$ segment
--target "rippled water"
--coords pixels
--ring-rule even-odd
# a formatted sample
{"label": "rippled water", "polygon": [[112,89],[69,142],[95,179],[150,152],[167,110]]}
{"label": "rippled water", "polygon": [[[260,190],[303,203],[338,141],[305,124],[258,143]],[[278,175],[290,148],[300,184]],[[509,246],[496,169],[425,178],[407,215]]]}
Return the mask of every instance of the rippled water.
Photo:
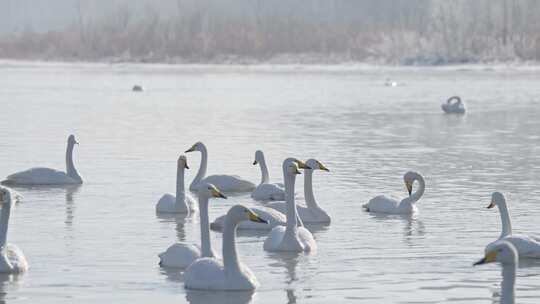
{"label": "rippled water", "polygon": [[[144,65],[22,64],[0,63],[0,100],[1,106],[0,177],[33,166],[64,167],[65,136],[74,132],[82,144],[75,151],[76,164],[86,184],[74,189],[52,188],[18,189],[26,198],[13,212],[8,239],[23,250],[32,268],[22,276],[1,277],[1,296],[5,302],[76,303],[114,302],[119,303],[211,303],[329,303],[491,303],[499,293],[500,265],[472,267],[472,263],[482,256],[484,246],[500,234],[498,211],[486,209],[494,189],[507,193],[515,232],[540,233],[539,183],[540,173],[540,74],[537,70],[485,69],[409,69],[273,67],[177,67]],[[234,173],[258,182],[258,168],[251,165],[255,149],[265,150],[272,180],[281,180],[281,161],[288,156],[320,159],[332,172],[317,172],[314,178],[316,198],[332,214],[333,222],[329,227],[311,227],[319,246],[316,254],[295,256],[266,253],[262,247],[266,235],[243,235],[237,239],[241,260],[253,270],[262,286],[252,295],[239,293],[185,292],[182,272],[159,269],[157,254],[176,241],[199,243],[198,218],[157,218],[153,206],[164,192],[174,192],[176,158],[198,140],[205,142],[209,150],[209,173]],[[376,194],[406,195],[401,175],[411,168],[426,176],[427,189],[416,217],[376,216],[361,211],[361,205]],[[540,299],[540,263],[528,263],[517,270],[517,303],[539,303]],[[442,115],[439,104],[455,93],[464,97],[470,113],[463,117]],[[232,204],[258,205],[246,195],[211,202],[210,218],[222,215]],[[190,180],[199,164],[199,154],[188,154]],[[393,89],[382,85],[387,76],[403,84]],[[221,249],[221,234],[211,232],[213,247]],[[129,91],[134,83],[144,84],[146,91],[140,94]],[[300,202],[303,198],[301,178],[296,184]]]}

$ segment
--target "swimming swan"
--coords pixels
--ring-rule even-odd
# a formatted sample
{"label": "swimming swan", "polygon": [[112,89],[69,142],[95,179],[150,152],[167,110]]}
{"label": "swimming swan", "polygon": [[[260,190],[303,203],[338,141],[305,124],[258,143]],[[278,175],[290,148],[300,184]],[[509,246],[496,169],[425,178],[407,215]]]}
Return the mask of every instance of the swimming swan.
{"label": "swimming swan", "polygon": [[[461,100],[462,99],[458,96],[451,96],[447,101],[447,102],[442,104],[441,107],[444,112],[448,114],[464,114],[466,111],[465,107]],[[452,104],[452,100],[456,100],[456,102]]]}
{"label": "swimming swan", "polygon": [[12,244],[7,244],[7,235],[11,210],[12,196],[10,189],[0,186],[0,204],[2,204],[2,209],[0,217],[0,273],[18,273],[26,271],[28,268],[28,264],[24,255],[18,247]]}
{"label": "swimming swan", "polygon": [[496,206],[498,207],[500,214],[502,226],[502,231],[499,239],[491,243],[486,246],[486,252],[493,250],[494,247],[503,240],[510,242],[516,249],[520,257],[533,258],[540,258],[540,238],[537,237],[519,234],[513,234],[512,231],[511,222],[507,205],[506,200],[503,194],[499,192],[494,192],[492,195],[492,199],[490,205],[486,208],[490,209]]}
{"label": "swimming swan", "polygon": [[[297,205],[297,211],[299,216],[303,223],[317,223],[321,224],[326,223],[330,223],[331,219],[327,212],[321,208],[319,206],[314,197],[312,177],[315,170],[321,170],[329,172],[329,169],[320,162],[314,159],[310,159],[306,161],[306,166],[312,169],[305,169],[304,182],[304,193],[306,206],[301,206]],[[267,205],[267,207],[275,209],[283,213],[286,213],[287,203],[281,202],[275,202]]]}
{"label": "swimming swan", "polygon": [[168,193],[163,195],[158,202],[156,206],[156,212],[161,213],[185,213],[196,212],[198,208],[197,207],[194,200],[190,194],[185,192],[184,177],[184,173],[185,169],[189,169],[185,155],[181,155],[177,162],[176,196]]}
{"label": "swimming swan", "polygon": [[503,277],[501,285],[500,304],[515,304],[515,290],[516,270],[519,260],[519,255],[515,247],[509,242],[505,241],[501,241],[493,247],[490,251],[486,252],[485,257],[472,265],[476,265],[474,266],[495,262],[500,262],[502,265],[502,277]]}
{"label": "swimming swan", "polygon": [[296,162],[286,159],[283,164],[283,170],[285,183],[285,187],[287,207],[287,211],[286,215],[287,219],[286,227],[282,226],[278,226],[272,229],[264,243],[263,248],[267,251],[282,251],[293,252],[316,251],[317,245],[310,231],[303,227],[297,225],[302,222],[297,218],[297,212],[294,197],[294,188],[296,175],[301,174],[299,170]]}
{"label": "swimming swan", "polygon": [[189,266],[184,275],[185,281],[185,288],[190,289],[215,290],[255,290],[259,285],[257,279],[247,266],[241,263],[238,259],[235,241],[237,225],[243,221],[265,222],[258,215],[246,207],[239,205],[235,205],[228,211],[223,234],[223,262],[215,258],[202,258],[197,260]]}
{"label": "swimming swan", "polygon": [[200,167],[196,176],[192,182],[190,186],[190,191],[196,191],[199,183],[204,182],[210,183],[214,185],[219,189],[224,192],[247,192],[251,191],[256,188],[254,184],[237,176],[227,175],[213,175],[205,177],[207,168],[207,164],[208,156],[207,149],[202,142],[196,142],[191,148],[186,151],[186,153],[197,151],[201,152],[201,162]]}
{"label": "swimming swan", "polygon": [[[270,230],[277,226],[282,226],[286,225],[287,219],[286,214],[272,208],[264,207],[255,207],[250,209],[259,215],[258,216],[265,220],[265,223],[256,222],[250,221],[245,221],[239,224],[238,229],[243,230]],[[226,217],[225,215],[224,215],[217,218],[211,223],[210,228],[213,230],[222,230]],[[301,168],[309,168],[305,163],[295,158],[289,158],[285,161],[295,163]]]}
{"label": "swimming swan", "polygon": [[179,243],[173,244],[164,252],[159,255],[160,261],[159,266],[170,267],[184,268],[189,266],[192,262],[201,257],[216,257],[216,254],[212,251],[210,239],[208,208],[209,198],[213,197],[227,199],[216,187],[211,184],[205,183],[198,191],[200,215],[201,243],[201,249],[189,244]]}
{"label": "swimming swan", "polygon": [[269,177],[268,170],[263,152],[258,149],[255,154],[255,160],[252,165],[259,165],[261,170],[261,182],[252,193],[251,196],[253,199],[263,201],[281,201],[285,199],[284,185],[281,183],[269,183]]}
{"label": "swimming swan", "polygon": [[74,135],[69,135],[68,140],[66,154],[66,172],[48,168],[33,168],[10,175],[1,183],[7,185],[54,185],[77,184],[82,184],[82,179],[75,168],[72,157],[74,145],[79,143],[76,140]]}
{"label": "swimming swan", "polygon": [[[424,193],[425,187],[425,182],[422,176],[415,172],[409,171],[404,176],[404,180],[409,196],[398,202],[395,198],[390,198],[384,195],[380,195],[373,198],[366,204],[363,205],[367,212],[371,212],[391,214],[410,214],[417,211],[416,202],[421,198]],[[412,191],[414,181],[418,181],[419,185],[419,189],[413,194]]]}

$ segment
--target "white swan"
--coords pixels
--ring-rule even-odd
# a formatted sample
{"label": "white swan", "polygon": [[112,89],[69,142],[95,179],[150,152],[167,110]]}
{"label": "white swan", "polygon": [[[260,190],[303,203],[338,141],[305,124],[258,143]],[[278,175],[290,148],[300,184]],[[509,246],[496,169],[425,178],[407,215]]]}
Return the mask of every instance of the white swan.
{"label": "white swan", "polygon": [[215,258],[202,258],[197,260],[189,266],[184,275],[185,281],[185,287],[189,289],[216,290],[255,290],[259,285],[257,279],[247,266],[241,263],[238,259],[235,241],[236,233],[236,229],[239,223],[246,220],[258,222],[265,222],[258,215],[246,207],[239,205],[235,205],[228,211],[223,234],[223,262]]}
{"label": "white swan", "polygon": [[189,169],[185,155],[181,155],[177,162],[176,196],[168,193],[163,195],[158,202],[156,206],[156,212],[163,213],[185,213],[196,212],[198,208],[197,207],[194,200],[189,193],[185,193],[184,177],[184,173],[185,169]]}
{"label": "white swan", "polygon": [[201,257],[215,257],[216,255],[212,250],[211,246],[209,225],[208,208],[209,198],[212,197],[227,199],[216,187],[211,184],[205,183],[204,186],[201,186],[198,192],[199,201],[200,217],[201,241],[201,249],[189,244],[179,243],[173,244],[164,252],[159,255],[160,261],[159,266],[170,267],[184,268],[189,266],[192,262]]}
{"label": "white swan", "polygon": [[269,177],[268,170],[263,152],[258,149],[255,154],[255,160],[252,165],[259,165],[261,170],[261,182],[251,194],[251,197],[256,200],[265,201],[281,201],[285,199],[284,185],[281,183],[269,183]]}
{"label": "white swan", "polygon": [[486,253],[484,258],[474,264],[475,266],[498,261],[502,264],[502,275],[503,279],[501,285],[500,304],[515,304],[515,290],[516,270],[519,260],[519,256],[515,247],[510,242],[504,241],[500,241],[499,243]]}
{"label": "white swan", "polygon": [[285,187],[287,207],[287,211],[286,216],[287,220],[286,227],[282,226],[278,226],[272,229],[264,243],[263,250],[270,251],[282,251],[293,252],[316,251],[317,245],[310,231],[303,227],[298,225],[302,222],[298,219],[294,196],[294,188],[296,175],[301,174],[299,170],[296,162],[286,159],[283,164],[283,170],[285,183]]}
{"label": "white swan", "polygon": [[[451,96],[447,101],[447,102],[442,104],[441,107],[444,112],[448,114],[464,114],[466,111],[465,107],[461,100],[462,99],[458,96]],[[456,100],[456,102],[452,104],[452,100]]]}
{"label": "white swan", "polygon": [[[404,180],[409,196],[398,202],[395,198],[390,198],[384,195],[377,196],[371,199],[368,203],[362,206],[369,212],[392,214],[410,214],[417,211],[416,203],[424,193],[425,187],[425,182],[422,176],[415,172],[409,171],[404,176]],[[412,193],[412,189],[414,181],[418,181],[419,185],[419,189],[414,193]]]}
{"label": "white swan", "polygon": [[9,188],[0,186],[0,202],[2,205],[2,209],[0,217],[0,273],[18,273],[26,271],[28,268],[28,264],[24,255],[18,247],[12,244],[7,244],[7,237],[12,200],[12,195]]}
{"label": "white swan", "polygon": [[395,81],[390,80],[390,78],[386,78],[385,82],[385,86],[396,87],[398,86],[398,83]]}
{"label": "white swan", "polygon": [[[259,215],[258,216],[265,220],[265,223],[256,222],[250,221],[245,221],[239,224],[238,229],[243,230],[270,230],[277,226],[282,226],[286,225],[287,219],[286,214],[272,208],[264,207],[255,207],[250,209]],[[224,215],[215,219],[210,225],[211,229],[220,231],[222,230],[225,222],[226,216]],[[297,164],[299,168],[309,168],[305,163],[295,158],[287,158],[285,162],[293,162]]]}
{"label": "white swan", "polygon": [[196,142],[191,148],[186,151],[186,153],[190,152],[197,151],[201,152],[201,162],[200,167],[196,176],[192,182],[190,186],[190,191],[196,191],[198,186],[201,182],[205,182],[210,183],[214,185],[219,189],[224,192],[247,192],[251,191],[255,188],[255,184],[251,183],[250,181],[244,180],[237,176],[227,175],[213,175],[205,177],[207,168],[207,164],[208,156],[207,150],[205,146],[202,142]]}
{"label": "white swan", "polygon": [[67,144],[66,157],[66,172],[48,168],[33,168],[10,175],[1,183],[7,185],[54,185],[77,184],[82,184],[82,179],[75,168],[72,157],[74,145],[79,143],[76,140],[74,135],[69,135]]}
{"label": "white swan", "polygon": [[491,251],[502,240],[512,243],[521,257],[532,258],[540,258],[540,238],[532,236],[517,234],[513,234],[510,217],[506,201],[504,195],[499,192],[494,192],[492,195],[492,199],[490,205],[486,208],[490,209],[496,206],[498,207],[500,214],[502,226],[502,231],[499,239],[491,243],[486,246],[486,252]]}
{"label": "white swan", "polygon": [[[306,206],[301,206],[297,205],[297,211],[299,216],[303,223],[317,223],[321,224],[326,223],[330,223],[331,219],[327,212],[320,207],[319,206],[315,199],[313,191],[313,181],[312,183],[313,172],[316,170],[330,171],[322,163],[314,159],[310,159],[306,161],[306,166],[312,169],[305,169],[304,182],[304,193]],[[275,209],[283,213],[286,213],[287,207],[287,202],[275,202],[267,205],[267,207]]]}

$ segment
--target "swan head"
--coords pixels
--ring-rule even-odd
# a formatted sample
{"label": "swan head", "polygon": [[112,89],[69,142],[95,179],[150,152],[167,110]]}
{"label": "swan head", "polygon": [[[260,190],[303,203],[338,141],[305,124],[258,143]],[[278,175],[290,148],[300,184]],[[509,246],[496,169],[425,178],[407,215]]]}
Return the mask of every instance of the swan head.
{"label": "swan head", "polygon": [[263,219],[253,211],[250,209],[241,205],[234,205],[227,213],[227,219],[231,219],[233,222],[238,223],[244,221],[250,221],[259,223],[263,223],[267,224],[268,222],[267,221]]}
{"label": "swan head", "polygon": [[11,203],[11,193],[9,189],[9,188],[1,186],[0,187],[0,204]]}
{"label": "swan head", "polygon": [[76,139],[74,135],[72,134],[68,136],[68,143],[69,145],[73,145],[77,144],[78,146],[79,142]]}
{"label": "swan head", "polygon": [[514,245],[507,241],[502,240],[495,243],[485,255],[482,259],[473,264],[474,266],[479,265],[496,262],[499,262],[503,264],[518,264],[518,254],[516,249]]}
{"label": "swan head", "polygon": [[283,169],[285,169],[288,165],[289,163],[293,162],[297,164],[298,168],[303,169],[313,169],[307,165],[307,164],[302,161],[295,158],[290,157],[290,158],[285,159],[283,163]]}
{"label": "swan head", "polygon": [[210,198],[214,197],[215,198],[220,198],[227,199],[227,197],[223,194],[222,194],[220,190],[212,184],[208,183],[204,183],[199,186],[198,191],[199,196]]}
{"label": "swan head", "polygon": [[197,151],[202,151],[204,148],[205,147],[203,143],[202,142],[199,142],[195,143],[192,147],[185,151],[185,153],[187,153]]}
{"label": "swan head", "polygon": [[178,168],[182,168],[189,169],[189,167],[187,163],[187,159],[185,155],[180,155],[180,156],[177,163],[178,164]]}
{"label": "swan head", "polygon": [[253,163],[253,165],[256,165],[261,162],[264,161],[264,155],[262,151],[261,150],[257,150],[255,153],[255,159]]}
{"label": "swan head", "polygon": [[313,170],[321,170],[329,172],[330,170],[324,165],[319,161],[315,159],[310,159],[306,161],[305,164]]}
{"label": "swan head", "polygon": [[292,176],[301,174],[300,170],[299,172],[299,167],[297,163],[295,162],[289,162],[287,165],[286,169],[286,173],[289,175],[293,175]]}
{"label": "swan head", "polygon": [[506,204],[506,202],[505,198],[503,194],[499,192],[493,192],[491,201],[487,208],[490,209],[496,206],[500,206],[504,204]]}
{"label": "swan head", "polygon": [[414,181],[418,179],[420,175],[416,172],[412,171],[408,171],[404,176],[404,182],[406,186],[409,196],[411,196],[413,188]]}

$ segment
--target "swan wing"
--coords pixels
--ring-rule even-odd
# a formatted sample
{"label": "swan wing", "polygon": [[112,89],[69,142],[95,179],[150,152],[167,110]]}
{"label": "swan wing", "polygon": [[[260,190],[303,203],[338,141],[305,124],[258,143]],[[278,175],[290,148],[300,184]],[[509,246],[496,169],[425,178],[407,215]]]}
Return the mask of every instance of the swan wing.
{"label": "swan wing", "polygon": [[8,244],[7,249],[7,257],[9,260],[13,268],[14,273],[15,272],[22,272],[26,271],[29,267],[29,265],[22,251],[17,246],[12,244]]}
{"label": "swan wing", "polygon": [[226,290],[226,282],[223,264],[218,260],[214,258],[200,258],[190,265],[186,270],[184,276],[185,287],[188,289],[213,290]]}
{"label": "swan wing", "polygon": [[[257,215],[268,222],[267,224],[263,223],[259,223],[250,221],[244,221],[239,224],[237,229],[244,230],[269,230],[277,226],[284,225],[286,224],[286,216],[282,213],[276,210],[268,208],[262,207],[256,208],[251,208]],[[216,230],[222,230],[224,226],[226,215],[224,215],[217,218],[210,225],[211,229]]]}
{"label": "swan wing", "polygon": [[158,255],[160,259],[159,266],[166,267],[185,268],[192,264],[196,260],[201,256],[199,248],[193,245],[181,243],[177,243],[172,245],[164,252]]}
{"label": "swan wing", "polygon": [[256,186],[251,182],[243,179],[237,176],[229,175],[212,175],[203,179],[201,182],[211,183],[219,189],[224,192],[246,192],[253,191]]}
{"label": "swan wing", "polygon": [[55,169],[47,168],[32,168],[27,170],[16,173],[9,175],[3,183],[9,185],[13,184],[20,185],[47,185],[70,184],[77,184],[78,182],[71,178],[64,172]]}
{"label": "swan wing", "polygon": [[396,213],[398,209],[399,202],[396,199],[388,197],[384,195],[380,195],[373,198],[366,204],[362,206],[366,209],[366,210],[370,212],[389,213]]}
{"label": "swan wing", "polygon": [[285,233],[286,228],[283,226],[275,226],[270,232],[266,240],[265,241],[263,246],[264,250],[269,251],[278,251],[280,250],[280,246],[283,240]]}
{"label": "swan wing", "polygon": [[252,192],[251,197],[256,200],[269,201],[278,201],[285,200],[285,195],[284,188],[279,186],[278,184],[261,184]]}
{"label": "swan wing", "polygon": [[170,213],[175,213],[176,211],[176,206],[175,208],[176,199],[174,195],[167,193],[162,196],[159,200],[156,206],[156,210],[157,212]]}

